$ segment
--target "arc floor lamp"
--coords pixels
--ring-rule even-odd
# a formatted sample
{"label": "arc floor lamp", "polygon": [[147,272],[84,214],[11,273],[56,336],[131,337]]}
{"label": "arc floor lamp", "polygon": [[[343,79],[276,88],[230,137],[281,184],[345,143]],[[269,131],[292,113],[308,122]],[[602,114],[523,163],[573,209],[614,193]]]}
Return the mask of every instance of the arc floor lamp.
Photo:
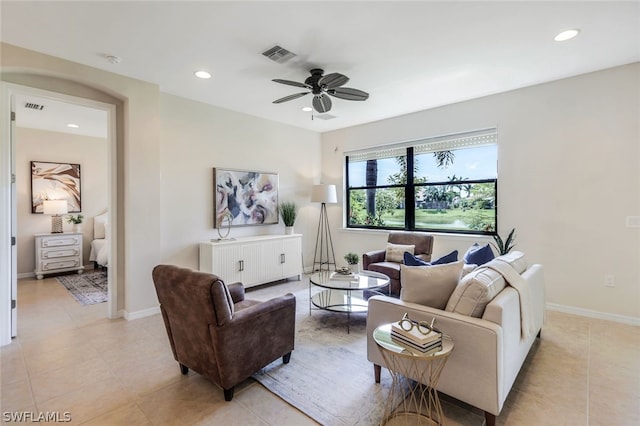
{"label": "arc floor lamp", "polygon": [[335,256],[333,246],[328,218],[326,210],[326,204],[333,204],[337,203],[336,185],[320,184],[318,185],[313,185],[311,193],[311,201],[321,203],[321,207],[317,233],[313,267],[313,271],[331,271],[335,270],[336,266]]}

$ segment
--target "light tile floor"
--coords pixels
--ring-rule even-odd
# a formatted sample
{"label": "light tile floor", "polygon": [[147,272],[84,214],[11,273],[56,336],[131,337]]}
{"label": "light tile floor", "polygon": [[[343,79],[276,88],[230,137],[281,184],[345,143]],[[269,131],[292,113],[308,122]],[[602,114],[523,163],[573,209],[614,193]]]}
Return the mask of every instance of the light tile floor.
{"label": "light tile floor", "polygon": [[[10,412],[50,412],[71,413],[72,424],[101,425],[312,425],[316,423],[251,379],[237,387],[233,401],[225,402],[220,389],[195,373],[183,377],[172,356],[161,316],[157,315],[133,321],[106,319],[106,305],[80,306],[53,277],[42,280],[20,279],[18,286],[18,336],[10,345],[0,348],[1,376],[0,421],[5,422]],[[548,311],[542,339],[534,345],[497,421],[498,425],[640,425],[640,327]],[[484,420],[479,411],[445,397],[449,425],[482,425]],[[276,295],[308,288],[305,280],[268,286],[250,292],[248,297],[265,300]]]}

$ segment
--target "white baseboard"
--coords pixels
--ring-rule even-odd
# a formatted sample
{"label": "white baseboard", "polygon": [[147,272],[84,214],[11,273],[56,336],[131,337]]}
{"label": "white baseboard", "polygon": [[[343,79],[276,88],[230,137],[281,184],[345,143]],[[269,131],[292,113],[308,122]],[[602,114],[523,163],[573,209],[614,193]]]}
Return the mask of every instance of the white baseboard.
{"label": "white baseboard", "polygon": [[17,279],[32,278],[36,277],[34,276],[36,275],[32,272],[28,272],[26,273],[21,273],[17,274]]}
{"label": "white baseboard", "polygon": [[608,313],[575,307],[550,303],[546,303],[546,308],[550,310],[562,312],[592,318],[607,320],[636,326],[640,326],[640,318],[621,315]]}
{"label": "white baseboard", "polygon": [[124,311],[124,318],[129,321],[138,319],[158,314],[161,312],[159,306],[151,308],[133,312],[130,312]]}

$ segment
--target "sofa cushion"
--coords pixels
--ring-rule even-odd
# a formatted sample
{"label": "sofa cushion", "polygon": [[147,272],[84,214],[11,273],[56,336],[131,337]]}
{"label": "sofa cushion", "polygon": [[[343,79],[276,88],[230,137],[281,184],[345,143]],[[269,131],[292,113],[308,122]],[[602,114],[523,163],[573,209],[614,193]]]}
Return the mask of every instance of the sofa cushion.
{"label": "sofa cushion", "polygon": [[403,263],[403,255],[405,251],[413,255],[415,249],[415,245],[409,245],[399,244],[387,243],[385,259],[388,262],[392,262]]}
{"label": "sofa cushion", "polygon": [[464,315],[481,318],[486,306],[506,285],[506,282],[501,274],[494,270],[486,267],[479,267],[463,277],[453,291],[446,305],[445,311],[458,313]]}
{"label": "sofa cushion", "polygon": [[459,251],[455,250],[431,262],[432,265],[437,265],[450,263],[457,262],[458,260],[458,252]]}
{"label": "sofa cushion", "polygon": [[527,268],[527,261],[524,253],[519,251],[512,251],[504,255],[497,257],[489,263],[496,261],[503,261],[508,263],[515,269],[517,273],[522,274]]}
{"label": "sofa cushion", "polygon": [[408,266],[427,266],[431,265],[431,263],[422,259],[421,258],[410,253],[405,251],[403,255],[403,263]]}
{"label": "sofa cushion", "polygon": [[480,245],[476,243],[468,249],[464,256],[465,263],[471,264],[475,264],[479,266],[491,260],[495,257],[489,243],[484,246],[480,246]]}
{"label": "sofa cushion", "polygon": [[401,290],[400,299],[407,302],[417,303],[423,305],[439,309],[444,309],[448,301],[458,282],[463,266],[463,261],[439,265],[425,266],[413,266],[401,265],[400,270],[401,282],[402,286]]}
{"label": "sofa cushion", "polygon": [[450,253],[441,257],[434,261],[428,262],[418,256],[413,255],[408,252],[404,252],[403,259],[403,264],[410,266],[425,266],[450,263],[457,262],[458,252],[459,251],[455,250]]}

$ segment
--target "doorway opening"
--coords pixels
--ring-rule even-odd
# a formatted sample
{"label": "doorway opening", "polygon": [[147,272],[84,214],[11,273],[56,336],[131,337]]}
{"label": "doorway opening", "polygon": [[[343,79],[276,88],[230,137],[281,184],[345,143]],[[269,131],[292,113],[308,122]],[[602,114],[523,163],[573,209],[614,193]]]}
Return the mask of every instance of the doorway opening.
{"label": "doorway opening", "polygon": [[[82,237],[82,265],[89,269],[93,266],[89,259],[94,232],[93,218],[107,213],[109,217],[106,230],[113,229],[112,233],[107,231],[109,238],[102,258],[107,258],[108,299],[105,310],[105,317],[112,318],[119,317],[116,250],[117,244],[117,166],[116,105],[98,101],[20,85],[6,83],[10,111],[15,113],[10,130],[12,189],[11,214],[12,232],[17,244],[12,247],[12,268],[11,299],[17,300],[17,279],[34,275],[35,253],[35,235],[38,230],[43,233],[49,232],[50,219],[31,212],[34,200],[30,169],[33,162],[69,163],[80,165],[80,185],[81,211],[72,213],[76,218],[78,213],[84,216],[84,226],[79,230],[65,223],[65,231],[75,232]],[[15,336],[17,332],[17,309],[11,309],[11,335]]]}

